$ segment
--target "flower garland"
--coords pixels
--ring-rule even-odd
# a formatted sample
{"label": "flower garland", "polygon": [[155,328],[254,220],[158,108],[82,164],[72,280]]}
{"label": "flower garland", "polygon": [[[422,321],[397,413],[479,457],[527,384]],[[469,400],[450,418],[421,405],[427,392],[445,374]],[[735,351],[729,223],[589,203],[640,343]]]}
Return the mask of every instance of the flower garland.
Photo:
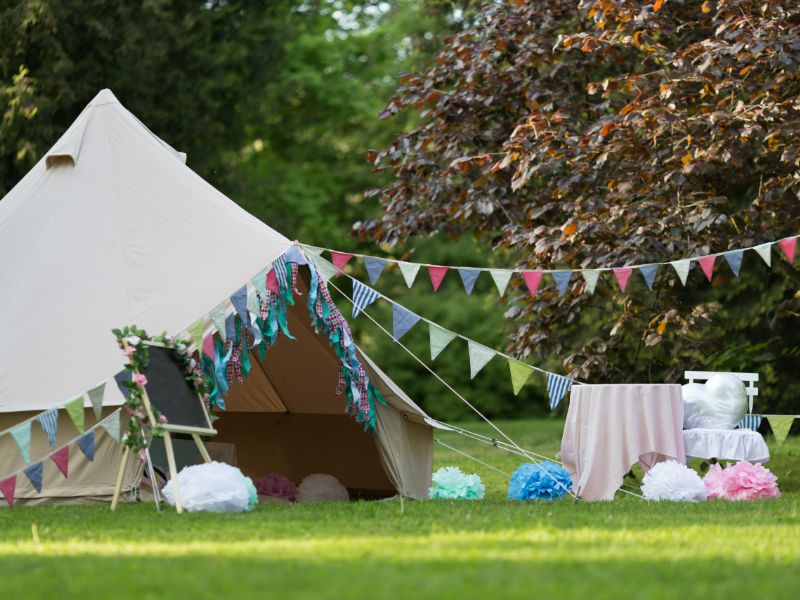
{"label": "flower garland", "polygon": [[201,362],[194,358],[189,350],[190,341],[176,339],[165,334],[152,338],[145,331],[134,326],[127,326],[122,329],[112,330],[120,347],[127,358],[126,369],[131,372],[131,379],[121,383],[128,391],[124,410],[131,416],[122,443],[136,452],[140,452],[147,447],[148,436],[157,437],[163,436],[164,430],[162,426],[168,421],[151,402],[150,408],[157,423],[155,427],[151,426],[144,401],[144,387],[147,383],[145,372],[150,360],[148,344],[142,342],[153,342],[173,351],[183,366],[186,380],[191,384],[202,399],[212,420],[217,418],[212,412],[213,403],[211,397],[212,392],[215,388],[214,384],[204,373]]}

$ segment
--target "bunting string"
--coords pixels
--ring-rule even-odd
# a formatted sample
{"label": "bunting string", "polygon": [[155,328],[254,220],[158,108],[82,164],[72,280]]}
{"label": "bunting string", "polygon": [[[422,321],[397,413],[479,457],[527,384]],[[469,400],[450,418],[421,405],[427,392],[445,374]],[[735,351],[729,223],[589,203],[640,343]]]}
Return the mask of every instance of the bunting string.
{"label": "bunting string", "polygon": [[620,289],[624,294],[633,271],[639,271],[648,289],[652,291],[659,268],[668,265],[672,267],[682,283],[686,285],[688,275],[693,263],[697,263],[708,281],[712,280],[714,268],[718,258],[724,258],[734,276],[738,277],[745,252],[752,251],[759,255],[768,267],[772,267],[772,249],[775,245],[781,250],[786,260],[791,263],[795,260],[798,234],[777,240],[721,252],[668,261],[618,266],[605,266],[588,269],[530,269],[456,266],[404,261],[398,259],[377,257],[371,255],[351,252],[345,252],[325,247],[302,245],[309,254],[319,258],[324,251],[330,254],[332,265],[341,272],[354,256],[363,261],[371,283],[375,285],[386,266],[393,265],[398,267],[408,287],[412,286],[421,267],[427,268],[434,293],[438,290],[445,276],[451,270],[457,271],[467,294],[471,294],[480,273],[487,272],[491,275],[500,296],[504,295],[511,277],[516,274],[522,277],[531,296],[536,296],[543,274],[550,276],[558,292],[563,295],[568,291],[573,274],[578,273],[582,276],[586,291],[593,294],[601,274],[611,272]]}

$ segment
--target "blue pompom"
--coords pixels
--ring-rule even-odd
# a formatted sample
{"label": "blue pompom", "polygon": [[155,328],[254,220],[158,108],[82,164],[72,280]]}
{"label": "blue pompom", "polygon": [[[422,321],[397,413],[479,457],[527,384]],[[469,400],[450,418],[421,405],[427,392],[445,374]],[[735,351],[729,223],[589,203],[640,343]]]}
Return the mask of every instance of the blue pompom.
{"label": "blue pompom", "polygon": [[509,482],[508,498],[514,500],[544,499],[549,500],[560,498],[565,495],[572,487],[572,482],[569,473],[562,467],[550,461],[544,461],[537,464],[526,463],[521,465],[512,475]]}
{"label": "blue pompom", "polygon": [[457,467],[442,467],[433,474],[432,481],[433,485],[428,492],[431,499],[482,499],[484,496],[485,488],[477,474],[468,475],[464,473]]}

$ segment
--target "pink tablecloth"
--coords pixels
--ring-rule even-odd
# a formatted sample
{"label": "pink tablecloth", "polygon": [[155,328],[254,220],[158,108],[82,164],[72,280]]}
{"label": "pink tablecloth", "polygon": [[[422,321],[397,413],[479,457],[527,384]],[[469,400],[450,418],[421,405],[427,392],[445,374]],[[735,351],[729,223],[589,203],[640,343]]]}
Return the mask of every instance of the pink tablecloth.
{"label": "pink tablecloth", "polygon": [[573,490],[578,497],[588,500],[611,500],[622,483],[624,476],[637,461],[646,470],[656,463],[670,458],[683,462],[685,458],[682,430],[683,422],[683,409],[680,385],[664,384],[610,384],[606,385],[576,385],[571,388],[570,404],[561,445],[561,458],[573,481]]}

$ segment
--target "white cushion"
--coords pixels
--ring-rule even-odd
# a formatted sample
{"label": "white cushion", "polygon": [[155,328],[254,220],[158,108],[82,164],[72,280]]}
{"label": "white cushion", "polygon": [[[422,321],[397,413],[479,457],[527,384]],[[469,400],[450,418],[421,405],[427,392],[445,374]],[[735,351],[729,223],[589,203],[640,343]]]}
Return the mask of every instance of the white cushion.
{"label": "white cushion", "polygon": [[763,463],[769,460],[769,451],[763,437],[757,432],[749,430],[690,429],[683,431],[685,450],[687,457],[724,460],[745,460],[756,463]]}

